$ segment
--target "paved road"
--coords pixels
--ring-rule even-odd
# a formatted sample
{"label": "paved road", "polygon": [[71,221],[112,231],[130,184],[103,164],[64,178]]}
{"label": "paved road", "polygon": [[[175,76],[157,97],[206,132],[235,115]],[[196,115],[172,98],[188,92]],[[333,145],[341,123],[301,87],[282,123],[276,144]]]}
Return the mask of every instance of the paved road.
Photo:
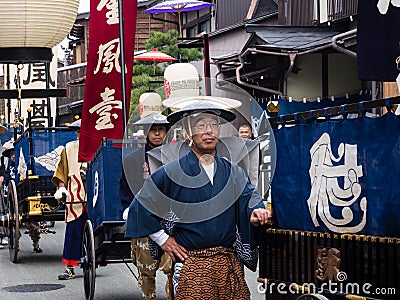
{"label": "paved road", "polygon": [[[9,253],[7,248],[0,250],[0,299],[5,300],[39,300],[48,299],[54,300],[85,299],[83,287],[82,270],[76,267],[76,278],[68,281],[59,281],[56,276],[64,270],[61,261],[65,224],[62,222],[56,222],[55,228],[56,234],[47,234],[42,236],[41,243],[41,247],[44,253],[39,254],[33,253],[29,236],[24,234],[20,240],[21,244],[19,256],[19,263],[15,264],[9,260]],[[126,265],[122,264],[116,264],[98,268],[96,272],[96,281],[95,300],[123,300],[127,299],[134,300],[141,300],[141,293],[137,286],[136,281]],[[263,299],[262,295],[257,292],[257,282],[256,284],[257,273],[246,272],[246,279],[251,289],[252,295],[252,300],[259,300]],[[162,300],[166,300],[164,293],[164,288],[166,277],[161,272],[157,278],[157,299]],[[135,267],[131,264],[128,265],[137,274]],[[51,288],[55,290],[42,290]],[[39,289],[39,291],[31,291],[34,289]],[[24,232],[24,227],[20,232]]]}

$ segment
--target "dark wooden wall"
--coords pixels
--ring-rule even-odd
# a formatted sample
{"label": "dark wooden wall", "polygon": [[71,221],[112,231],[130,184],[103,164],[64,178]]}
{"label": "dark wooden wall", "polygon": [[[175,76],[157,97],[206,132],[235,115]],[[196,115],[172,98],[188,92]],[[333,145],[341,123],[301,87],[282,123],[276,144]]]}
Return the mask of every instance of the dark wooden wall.
{"label": "dark wooden wall", "polygon": [[223,0],[219,0],[216,7],[216,30],[244,21],[246,19],[249,8],[252,1],[250,0],[228,0],[230,1]]}
{"label": "dark wooden wall", "polygon": [[58,88],[67,88],[67,97],[57,98],[57,116],[56,120],[57,126],[63,125],[64,123],[73,121],[74,115],[81,115],[82,107],[82,103],[80,103],[84,98],[84,93],[86,78],[86,66],[82,66],[60,71],[59,70],[57,77],[57,84]]}
{"label": "dark wooden wall", "polygon": [[136,24],[135,45],[135,51],[144,50],[146,49],[145,45],[145,41],[150,37],[150,31],[157,31],[165,33],[169,30],[174,29],[178,30],[177,23],[178,20],[176,15],[171,13],[167,13],[163,14],[155,15],[156,18],[171,21],[176,22],[176,24],[165,22],[151,18],[151,15],[143,13],[144,8],[138,8],[137,20]]}

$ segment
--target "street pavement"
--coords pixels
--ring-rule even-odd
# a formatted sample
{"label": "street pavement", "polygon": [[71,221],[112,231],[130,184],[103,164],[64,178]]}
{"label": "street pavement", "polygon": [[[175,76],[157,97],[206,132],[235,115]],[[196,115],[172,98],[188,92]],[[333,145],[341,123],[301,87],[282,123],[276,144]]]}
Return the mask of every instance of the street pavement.
{"label": "street pavement", "polygon": [[[43,234],[39,244],[44,252],[39,254],[33,253],[30,237],[24,233],[25,229],[21,228],[19,261],[16,265],[10,261],[7,246],[0,250],[0,300],[41,300],[48,299],[54,300],[85,299],[82,272],[80,268],[75,268],[76,278],[66,281],[60,281],[57,277],[64,269],[61,261],[65,224],[57,221],[54,229],[57,234]],[[127,299],[134,300],[141,300],[141,294],[135,278],[125,264],[120,263],[97,268],[96,277],[95,300],[123,300]],[[246,270],[246,278],[252,294],[251,300],[259,300],[264,299],[263,295],[257,292],[257,274]],[[164,289],[167,276],[160,272],[157,276],[157,299],[166,300]],[[136,268],[129,262],[128,266],[137,274]]]}

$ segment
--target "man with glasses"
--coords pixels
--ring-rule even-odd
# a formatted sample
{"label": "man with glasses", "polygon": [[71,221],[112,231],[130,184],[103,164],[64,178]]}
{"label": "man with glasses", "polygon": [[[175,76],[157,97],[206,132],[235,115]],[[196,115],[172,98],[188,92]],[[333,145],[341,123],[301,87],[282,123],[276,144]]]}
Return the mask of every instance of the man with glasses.
{"label": "man with glasses", "polygon": [[[173,273],[173,281],[176,300],[205,299],[211,300],[230,299],[239,300],[250,299],[250,293],[244,278],[244,273],[241,262],[255,272],[257,261],[257,248],[253,243],[253,226],[266,224],[271,215],[264,207],[261,197],[250,183],[242,169],[227,159],[218,156],[216,149],[219,139],[220,124],[233,121],[236,117],[234,113],[209,102],[199,100],[168,116],[168,121],[172,124],[181,122],[189,136],[191,150],[185,155],[161,167],[150,176],[130,206],[125,236],[132,237],[150,236],[152,255],[157,256],[164,252],[168,253],[174,262]],[[156,243],[160,247],[153,247]]]}

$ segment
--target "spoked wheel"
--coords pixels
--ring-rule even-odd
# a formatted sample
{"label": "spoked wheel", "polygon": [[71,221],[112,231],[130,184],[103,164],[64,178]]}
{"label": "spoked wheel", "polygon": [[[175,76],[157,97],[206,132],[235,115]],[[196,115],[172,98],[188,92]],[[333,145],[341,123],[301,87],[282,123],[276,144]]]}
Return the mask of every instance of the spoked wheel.
{"label": "spoked wheel", "polygon": [[6,197],[4,197],[4,187],[2,186],[0,186],[0,239],[7,237],[8,212],[8,208],[6,202]]}
{"label": "spoked wheel", "polygon": [[9,217],[8,228],[8,238],[9,248],[10,260],[14,263],[18,262],[17,261],[19,250],[20,226],[18,203],[16,188],[15,181],[11,180],[8,187],[8,213]]}
{"label": "spoked wheel", "polygon": [[94,296],[95,288],[96,267],[95,262],[94,235],[93,234],[92,224],[90,220],[87,220],[85,224],[84,229],[82,243],[82,254],[83,256],[80,261],[83,269],[84,286],[85,296],[87,300],[93,300]]}
{"label": "spoked wheel", "polygon": [[7,206],[6,199],[4,196],[4,188],[2,185],[0,188],[0,214],[3,215],[7,214],[8,212]]}

